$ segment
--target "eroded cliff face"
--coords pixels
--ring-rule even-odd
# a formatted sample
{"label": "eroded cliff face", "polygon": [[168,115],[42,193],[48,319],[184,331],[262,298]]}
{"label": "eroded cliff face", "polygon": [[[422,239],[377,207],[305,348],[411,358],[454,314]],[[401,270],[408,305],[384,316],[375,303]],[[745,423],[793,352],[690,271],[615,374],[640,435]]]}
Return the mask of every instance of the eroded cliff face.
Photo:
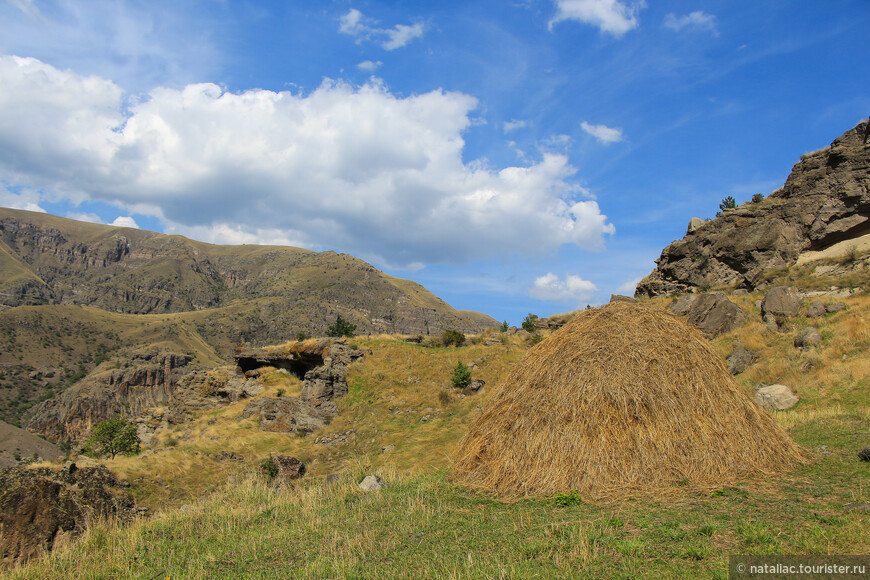
{"label": "eroded cliff face", "polygon": [[56,397],[48,400],[35,407],[25,422],[26,429],[56,443],[67,441],[79,441],[86,437],[93,426],[107,419],[118,417],[137,417],[152,408],[166,406],[171,402],[178,380],[187,372],[191,370],[188,366],[192,359],[189,355],[152,352],[135,355],[121,367],[116,369],[101,367]]}
{"label": "eroded cliff face", "polygon": [[761,202],[745,204],[729,210],[664,249],[654,271],[637,286],[636,296],[654,296],[724,285],[752,289],[764,282],[765,271],[795,263],[802,252],[822,249],[833,244],[870,233],[870,123],[864,121],[834,141],[830,147],[804,156],[794,167],[784,186]]}

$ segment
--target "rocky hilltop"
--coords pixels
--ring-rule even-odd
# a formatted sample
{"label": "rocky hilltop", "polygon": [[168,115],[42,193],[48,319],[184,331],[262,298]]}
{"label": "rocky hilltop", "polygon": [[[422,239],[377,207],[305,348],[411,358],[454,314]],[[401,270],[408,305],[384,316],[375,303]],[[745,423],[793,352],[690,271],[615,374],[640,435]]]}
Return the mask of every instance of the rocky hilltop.
{"label": "rocky hilltop", "polygon": [[854,240],[856,245],[870,233],[870,123],[863,121],[834,141],[829,147],[803,156],[793,169],[784,186],[765,199],[725,210],[722,215],[705,223],[694,217],[685,237],[664,248],[654,271],[637,285],[636,296],[656,296],[722,286],[752,290],[765,283],[765,272],[796,263],[802,255]]}
{"label": "rocky hilltop", "polygon": [[[359,259],[334,252],[315,252],[291,247],[250,245],[226,246],[207,244],[184,238],[128,228],[93,224],[22,210],[0,209],[0,304],[7,306],[62,304],[91,305],[111,312],[137,314],[160,314],[212,310],[234,305],[237,317],[250,318],[240,339],[266,344],[284,340],[298,332],[321,336],[339,314],[357,325],[358,333],[380,333],[437,334],[448,328],[471,333],[498,325],[494,319],[478,313],[458,311],[414,282],[391,277]],[[268,331],[273,328],[281,328],[279,336]]]}

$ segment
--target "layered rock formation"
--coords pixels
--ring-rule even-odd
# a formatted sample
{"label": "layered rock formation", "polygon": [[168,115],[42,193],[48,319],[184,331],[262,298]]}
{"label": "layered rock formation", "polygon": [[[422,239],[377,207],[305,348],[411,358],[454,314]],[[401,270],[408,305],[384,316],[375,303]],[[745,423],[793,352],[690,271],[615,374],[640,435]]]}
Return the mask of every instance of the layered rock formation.
{"label": "layered rock formation", "polygon": [[636,296],[654,296],[724,285],[752,289],[763,283],[765,271],[795,263],[803,252],[821,250],[834,244],[870,233],[870,124],[865,120],[834,141],[830,147],[803,156],[793,169],[784,186],[760,202],[743,204],[702,225],[695,223],[685,237],[664,249],[654,271],[637,285]]}
{"label": "layered rock formation", "polygon": [[26,421],[26,429],[54,442],[77,441],[83,439],[94,425],[107,419],[120,416],[137,417],[151,408],[168,405],[172,400],[177,382],[189,370],[190,356],[171,353],[147,352],[135,356],[118,369],[106,364],[56,397],[43,402],[35,408]]}

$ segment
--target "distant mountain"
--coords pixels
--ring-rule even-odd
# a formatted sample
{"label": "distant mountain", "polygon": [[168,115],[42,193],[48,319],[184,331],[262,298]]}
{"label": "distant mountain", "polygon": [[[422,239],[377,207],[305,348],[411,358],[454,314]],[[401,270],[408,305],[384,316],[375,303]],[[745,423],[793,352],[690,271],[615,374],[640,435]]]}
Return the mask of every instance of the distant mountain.
{"label": "distant mountain", "polygon": [[765,283],[766,273],[774,269],[795,264],[802,255],[826,250],[838,245],[841,251],[857,251],[867,245],[867,237],[870,232],[870,122],[863,121],[833,142],[829,147],[804,155],[794,167],[784,186],[765,199],[725,210],[721,216],[707,222],[693,218],[686,236],[665,248],[652,273],[638,284],[636,296],[654,296],[727,285],[739,288],[754,289]]}
{"label": "distant mountain", "polygon": [[8,306],[58,304],[90,305],[112,312],[134,314],[159,314],[201,311],[248,304],[237,315],[232,339],[260,342],[276,342],[300,332],[322,336],[339,314],[356,325],[359,333],[437,334],[446,329],[474,332],[498,325],[494,319],[479,313],[456,310],[418,284],[386,275],[361,259],[333,252],[316,252],[290,247],[249,245],[235,246],[212,245],[184,238],[135,229],[87,223],[23,210],[0,209],[0,304]]}

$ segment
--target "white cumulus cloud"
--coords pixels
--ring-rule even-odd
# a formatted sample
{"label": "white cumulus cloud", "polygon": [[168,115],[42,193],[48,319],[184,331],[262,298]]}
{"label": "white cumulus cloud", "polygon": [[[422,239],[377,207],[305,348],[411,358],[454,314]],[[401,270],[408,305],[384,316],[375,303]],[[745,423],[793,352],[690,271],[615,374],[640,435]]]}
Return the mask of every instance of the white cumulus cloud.
{"label": "white cumulus cloud", "polygon": [[614,229],[596,203],[572,180],[576,172],[564,154],[545,152],[535,161],[522,166],[490,167],[485,163],[463,162],[464,133],[472,124],[470,114],[478,104],[470,95],[442,90],[399,98],[376,79],[360,87],[328,80],[308,95],[257,89],[235,94],[209,83],[189,85],[181,89],[155,88],[146,100],[126,102],[123,92],[109,80],[56,69],[35,59],[0,56],[0,182],[72,201],[96,200],[164,220],[168,231],[211,241],[286,242],[309,248],[334,248],[399,266],[475,260],[517,254],[537,254],[568,244],[597,251]]}
{"label": "white cumulus cloud", "polygon": [[583,279],[576,275],[567,275],[564,280],[551,272],[543,276],[536,278],[528,293],[533,298],[546,301],[580,304],[591,300],[597,288],[592,282]]}
{"label": "white cumulus cloud", "polygon": [[379,28],[373,25],[377,22],[365,17],[358,9],[351,9],[339,19],[339,32],[355,37],[357,43],[368,41],[378,42],[384,49],[389,51],[403,47],[416,38],[421,38],[424,33],[423,23],[419,22],[409,25],[399,24],[392,28]]}
{"label": "white cumulus cloud", "polygon": [[627,281],[622,284],[616,289],[616,293],[622,295],[633,296],[636,290],[637,284],[644,278],[641,276]]}
{"label": "white cumulus cloud", "polygon": [[716,15],[709,14],[702,11],[694,11],[686,15],[677,16],[673,13],[667,14],[662,22],[664,27],[678,32],[684,29],[706,30],[718,36]]}
{"label": "white cumulus cloud", "polygon": [[580,124],[583,131],[595,138],[605,145],[622,141],[624,138],[623,131],[618,128],[612,128],[605,125],[592,125],[585,121]]}
{"label": "white cumulus cloud", "polygon": [[366,60],[357,64],[357,68],[369,72],[374,72],[384,64],[380,61],[376,61]]}
{"label": "white cumulus cloud", "polygon": [[139,227],[135,220],[131,217],[127,216],[118,216],[112,223],[111,225],[123,227],[139,229]]}
{"label": "white cumulus cloud", "polygon": [[565,20],[575,20],[598,27],[602,31],[618,37],[639,26],[638,12],[646,5],[643,0],[628,4],[618,0],[555,0],[557,12],[549,24],[551,29],[556,24]]}

